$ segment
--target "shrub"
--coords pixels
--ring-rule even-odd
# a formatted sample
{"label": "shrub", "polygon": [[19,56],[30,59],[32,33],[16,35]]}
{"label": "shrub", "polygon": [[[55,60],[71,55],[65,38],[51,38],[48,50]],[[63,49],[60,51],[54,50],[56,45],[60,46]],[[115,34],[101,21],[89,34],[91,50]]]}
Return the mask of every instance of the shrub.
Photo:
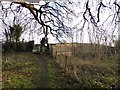
{"label": "shrub", "polygon": [[28,42],[16,42],[18,43],[14,42],[8,42],[4,43],[2,47],[4,50],[5,51],[28,51],[32,52],[34,44],[34,41],[30,41]]}

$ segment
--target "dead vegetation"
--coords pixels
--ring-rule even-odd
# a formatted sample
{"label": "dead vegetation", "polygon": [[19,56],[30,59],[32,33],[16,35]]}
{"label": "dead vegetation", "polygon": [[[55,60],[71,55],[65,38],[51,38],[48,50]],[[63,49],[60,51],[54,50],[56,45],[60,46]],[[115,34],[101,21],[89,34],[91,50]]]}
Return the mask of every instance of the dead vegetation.
{"label": "dead vegetation", "polygon": [[113,48],[108,46],[100,45],[102,46],[93,46],[89,44],[74,44],[74,48],[71,49],[71,56],[67,55],[64,50],[68,49],[67,50],[66,52],[68,52],[69,51],[71,47],[67,48],[66,49],[66,45],[62,45],[62,48],[57,46],[56,51],[58,50],[57,48],[61,49],[60,53],[55,55],[55,60],[65,71],[67,73],[72,77],[76,78],[77,80],[81,82],[81,87],[85,87],[106,88],[115,88],[119,86],[118,83],[118,62],[116,58],[117,55],[118,54],[111,50],[115,48]]}

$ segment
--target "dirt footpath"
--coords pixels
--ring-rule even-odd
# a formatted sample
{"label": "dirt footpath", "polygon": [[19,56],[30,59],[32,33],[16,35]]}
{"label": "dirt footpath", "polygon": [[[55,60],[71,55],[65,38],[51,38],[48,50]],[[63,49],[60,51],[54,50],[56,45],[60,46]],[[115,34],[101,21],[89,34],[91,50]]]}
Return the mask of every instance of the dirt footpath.
{"label": "dirt footpath", "polygon": [[40,69],[41,67],[40,73],[41,71],[40,80],[40,87],[43,88],[48,88],[48,81],[49,83],[48,77],[48,73],[47,75],[48,71],[47,63],[48,61],[48,57],[47,57],[44,55],[36,55],[37,57],[36,56],[36,61],[39,65]]}

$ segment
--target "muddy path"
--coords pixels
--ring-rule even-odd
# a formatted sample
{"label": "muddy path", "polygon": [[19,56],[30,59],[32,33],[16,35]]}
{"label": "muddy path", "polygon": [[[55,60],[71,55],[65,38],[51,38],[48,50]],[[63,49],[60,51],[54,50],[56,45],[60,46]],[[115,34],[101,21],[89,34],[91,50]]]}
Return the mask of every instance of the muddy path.
{"label": "muddy path", "polygon": [[41,54],[37,55],[36,53],[36,62],[39,66],[40,69],[41,67],[40,71],[41,75],[40,76],[40,87],[43,88],[48,88],[48,83],[49,81],[48,76],[47,72],[48,74],[48,69],[47,64],[49,59],[47,58],[49,57],[45,57],[47,56],[43,54],[39,55]]}

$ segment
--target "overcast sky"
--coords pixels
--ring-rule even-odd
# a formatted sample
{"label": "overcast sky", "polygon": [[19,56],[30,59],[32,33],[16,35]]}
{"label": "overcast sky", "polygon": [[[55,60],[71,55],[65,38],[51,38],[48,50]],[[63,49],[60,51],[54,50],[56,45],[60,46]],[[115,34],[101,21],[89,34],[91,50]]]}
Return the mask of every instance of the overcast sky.
{"label": "overcast sky", "polygon": [[[71,27],[75,27],[73,26],[77,25],[77,28],[73,30],[75,31],[72,33],[74,33],[73,38],[74,42],[81,42],[81,38],[80,37],[81,31],[78,32],[78,30],[82,27],[84,20],[82,16],[84,15],[82,15],[85,9],[85,4],[83,4],[87,1],[85,0],[70,0],[73,1],[73,4],[67,6],[74,11],[77,16],[78,17],[73,17],[73,18],[72,22],[69,22],[69,24]],[[111,23],[113,18],[112,14],[116,13],[115,12],[115,11],[109,8],[102,8],[100,15],[100,22],[98,23],[99,29],[103,30],[102,29],[106,32],[102,33],[104,34],[104,36],[108,37],[108,41],[110,41],[112,38],[113,40],[112,33],[114,29],[115,24]],[[83,30],[82,34],[83,34],[82,38],[84,43],[88,43],[90,39],[90,37],[92,38],[93,34],[92,36],[93,32],[93,28],[91,24],[90,25],[89,30],[87,26],[89,25],[87,24],[86,24],[85,28]],[[89,0],[91,1],[90,4],[91,11],[92,11],[94,16],[96,16],[96,10],[98,3],[99,0]],[[35,41],[35,43],[39,43],[39,42],[43,36],[42,34],[41,36],[36,34],[37,33],[32,33],[36,36],[35,37],[29,37],[29,31],[26,35],[25,33],[26,38],[27,36],[26,40],[28,40],[30,38],[30,39],[34,39]],[[110,4],[108,5],[111,7],[113,7],[113,4],[114,0],[103,0],[103,3],[106,5]],[[54,43],[56,42],[55,38],[54,38],[50,35],[49,34],[50,39],[49,37],[49,42],[52,43],[52,42]],[[115,37],[116,38],[117,38],[118,32],[117,27],[114,33]],[[30,2],[32,1],[34,3],[39,2],[39,0],[24,0]],[[71,40],[71,38],[65,38],[62,40],[66,40],[70,42]],[[89,38],[88,31],[90,35],[91,33],[91,35]],[[7,20],[10,20],[9,16]],[[24,35],[24,34],[21,36],[24,37]],[[103,26],[103,22],[105,22],[104,24]],[[119,0],[117,0],[118,3]],[[97,32],[100,33],[100,32],[101,31]],[[110,3],[108,2],[111,1]],[[13,0],[9,0],[11,1]],[[50,0],[52,1],[54,0]],[[107,18],[107,22],[106,20]],[[97,31],[97,28],[96,29]],[[103,38],[104,40],[104,37]]]}

